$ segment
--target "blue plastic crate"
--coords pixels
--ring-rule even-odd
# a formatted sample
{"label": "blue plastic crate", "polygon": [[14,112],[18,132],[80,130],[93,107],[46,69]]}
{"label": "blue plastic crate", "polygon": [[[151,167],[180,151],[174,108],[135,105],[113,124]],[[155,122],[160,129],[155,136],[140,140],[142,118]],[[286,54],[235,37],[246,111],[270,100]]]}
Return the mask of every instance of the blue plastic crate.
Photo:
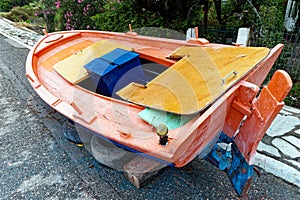
{"label": "blue plastic crate", "polygon": [[114,93],[118,91],[124,87],[132,82],[140,83],[141,84],[145,84],[145,80],[143,70],[140,63],[139,54],[129,51],[118,48],[100,57],[93,60],[84,66],[89,73],[93,81],[97,86],[96,92],[110,97],[114,95]]}

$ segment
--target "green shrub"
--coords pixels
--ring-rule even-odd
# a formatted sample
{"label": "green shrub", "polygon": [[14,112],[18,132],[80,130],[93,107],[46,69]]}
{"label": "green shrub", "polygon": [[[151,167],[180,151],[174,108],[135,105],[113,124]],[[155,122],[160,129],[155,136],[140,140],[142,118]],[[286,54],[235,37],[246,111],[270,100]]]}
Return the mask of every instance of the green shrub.
{"label": "green shrub", "polygon": [[35,0],[1,0],[0,3],[0,12],[6,12],[10,11],[13,7],[19,7],[17,6],[21,7],[25,5],[27,5]]}
{"label": "green shrub", "polygon": [[22,6],[22,8],[28,15],[33,17],[34,15],[35,17],[36,8],[32,5],[35,5],[30,3],[31,4]]}
{"label": "green shrub", "polygon": [[61,0],[59,5],[56,1],[56,6],[57,10],[56,14],[60,15],[59,17],[64,25],[64,29],[68,30],[81,29],[95,29],[94,23],[92,19],[91,20],[91,16],[93,16],[101,11],[102,3],[105,1],[99,0],[98,1],[92,0]]}
{"label": "green shrub", "polygon": [[0,12],[6,12],[10,11],[13,6],[12,4],[12,0],[1,0],[0,3]]}
{"label": "green shrub", "polygon": [[14,7],[7,16],[7,18],[11,20],[11,21],[18,22],[24,22],[28,20],[29,20],[29,15],[26,11],[26,10],[20,7]]}
{"label": "green shrub", "polygon": [[103,1],[97,0],[41,0],[35,4],[38,8],[36,15],[44,18],[46,22],[47,26],[47,31],[50,32],[60,30],[88,29],[95,29],[94,23],[91,19],[91,17],[100,12],[101,8],[101,2]]}
{"label": "green shrub", "polygon": [[135,1],[129,0],[117,1],[119,0],[111,0],[102,7],[102,12],[92,17],[92,19],[95,23],[96,28],[101,30],[110,31],[122,32],[128,30],[128,24],[132,24],[133,28],[152,27],[156,26],[160,27],[163,23],[163,19],[154,12],[149,11],[145,9],[139,9],[136,5]]}

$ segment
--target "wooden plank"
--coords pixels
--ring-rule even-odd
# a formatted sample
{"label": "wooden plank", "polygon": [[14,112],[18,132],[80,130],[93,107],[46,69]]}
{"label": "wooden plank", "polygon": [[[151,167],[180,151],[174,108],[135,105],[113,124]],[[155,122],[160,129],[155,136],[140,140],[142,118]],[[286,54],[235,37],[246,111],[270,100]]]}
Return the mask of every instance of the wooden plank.
{"label": "wooden plank", "polygon": [[165,165],[156,161],[146,158],[142,156],[138,156],[133,159],[124,165],[125,176],[135,187],[140,188],[150,180],[157,176],[157,175],[161,169],[165,167]]}
{"label": "wooden plank", "polygon": [[79,52],[75,54],[70,56],[54,65],[54,69],[62,76],[68,81],[73,84],[76,84],[89,77],[89,75],[87,71],[84,67],[84,65],[88,63],[94,59],[99,57],[117,48],[121,48],[127,50],[131,50],[131,48],[120,44],[109,41],[103,40],[101,40],[91,45]]}
{"label": "wooden plank", "polygon": [[131,84],[116,93],[127,100],[144,106],[177,114],[193,114],[202,110],[224,93],[230,87],[243,77],[263,59],[268,55],[270,49],[259,47],[217,47],[183,47],[176,50],[170,57],[183,58],[156,78],[147,84],[145,88],[136,86],[135,84]]}
{"label": "wooden plank", "polygon": [[79,51],[87,47],[93,43],[92,41],[86,40],[81,42],[80,42],[76,44],[72,45],[69,47],[65,48],[62,50],[56,53],[52,56],[41,62],[41,66],[50,71],[53,70],[53,66],[58,62],[65,59],[66,58],[74,54],[74,53]]}

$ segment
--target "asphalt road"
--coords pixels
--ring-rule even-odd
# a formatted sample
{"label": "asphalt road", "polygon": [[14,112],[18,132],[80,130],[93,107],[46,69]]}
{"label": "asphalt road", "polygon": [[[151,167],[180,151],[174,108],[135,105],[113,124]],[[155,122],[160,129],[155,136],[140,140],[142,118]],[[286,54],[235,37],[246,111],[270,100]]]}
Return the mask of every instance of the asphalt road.
{"label": "asphalt road", "polygon": [[[108,168],[99,164],[84,147],[78,147],[64,138],[62,134],[62,125],[66,119],[58,113],[54,111],[37,96],[29,84],[25,76],[25,61],[29,50],[1,35],[0,36],[0,145],[0,199],[234,199],[238,198],[226,175],[206,161],[196,159],[185,167],[180,169],[167,167],[156,177],[141,189],[137,189],[124,177],[123,173]],[[247,196],[242,199],[300,199],[300,189],[262,171],[260,175],[255,174]]]}

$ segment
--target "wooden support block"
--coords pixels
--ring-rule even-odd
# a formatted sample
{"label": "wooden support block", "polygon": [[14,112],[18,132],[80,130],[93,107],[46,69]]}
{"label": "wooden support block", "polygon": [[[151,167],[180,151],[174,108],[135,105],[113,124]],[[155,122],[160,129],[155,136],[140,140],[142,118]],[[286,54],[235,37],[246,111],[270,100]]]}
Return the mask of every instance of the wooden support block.
{"label": "wooden support block", "polygon": [[142,156],[137,156],[137,157],[133,159],[124,165],[125,176],[132,184],[138,188],[141,188],[141,186],[156,176],[160,170],[166,166],[166,165],[150,159]]}

